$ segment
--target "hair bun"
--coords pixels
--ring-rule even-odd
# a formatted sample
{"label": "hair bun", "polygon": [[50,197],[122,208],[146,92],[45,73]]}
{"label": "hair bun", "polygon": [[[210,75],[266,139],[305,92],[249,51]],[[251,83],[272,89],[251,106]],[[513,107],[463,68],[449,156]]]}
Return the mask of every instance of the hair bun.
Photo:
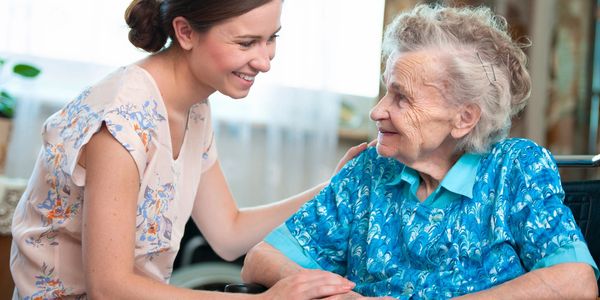
{"label": "hair bun", "polygon": [[133,0],[125,12],[125,20],[130,29],[128,36],[131,43],[135,46],[149,52],[156,52],[162,49],[166,43],[168,37],[161,27],[161,12],[160,12],[162,1],[160,0]]}

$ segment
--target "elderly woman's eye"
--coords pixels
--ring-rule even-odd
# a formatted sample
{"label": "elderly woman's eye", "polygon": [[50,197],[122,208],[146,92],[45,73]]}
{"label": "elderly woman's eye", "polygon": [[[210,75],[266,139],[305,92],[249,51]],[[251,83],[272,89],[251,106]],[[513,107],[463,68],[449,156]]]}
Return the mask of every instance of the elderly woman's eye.
{"label": "elderly woman's eye", "polygon": [[403,94],[397,93],[394,98],[396,99],[394,100],[400,101],[404,101],[406,100],[406,96]]}

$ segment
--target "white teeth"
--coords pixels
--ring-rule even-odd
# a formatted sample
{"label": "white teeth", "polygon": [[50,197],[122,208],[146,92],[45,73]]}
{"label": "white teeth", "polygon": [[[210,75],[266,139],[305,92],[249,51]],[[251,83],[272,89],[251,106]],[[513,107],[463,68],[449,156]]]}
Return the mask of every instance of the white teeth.
{"label": "white teeth", "polygon": [[254,81],[255,77],[254,76],[250,76],[240,73],[235,73],[237,76],[245,80],[250,81]]}

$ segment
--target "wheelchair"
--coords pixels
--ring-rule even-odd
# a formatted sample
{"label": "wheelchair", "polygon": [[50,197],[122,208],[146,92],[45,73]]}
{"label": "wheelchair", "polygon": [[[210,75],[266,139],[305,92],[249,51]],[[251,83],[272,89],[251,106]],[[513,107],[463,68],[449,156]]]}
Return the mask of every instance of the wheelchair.
{"label": "wheelchair", "polygon": [[[562,185],[565,192],[564,204],[570,208],[576,221],[582,232],[587,243],[590,252],[596,264],[600,267],[600,180],[592,180],[562,181]],[[556,155],[555,158],[559,168],[595,168],[600,166],[600,154],[596,155]],[[598,283],[600,289],[600,280]]]}
{"label": "wheelchair", "polygon": [[192,219],[190,218],[186,225],[184,235],[181,242],[181,248],[174,262],[174,270],[170,280],[170,284],[175,286],[199,290],[223,291],[228,284],[237,283],[241,283],[241,270],[244,257],[238,259],[232,262],[225,261],[218,256],[202,236]]}

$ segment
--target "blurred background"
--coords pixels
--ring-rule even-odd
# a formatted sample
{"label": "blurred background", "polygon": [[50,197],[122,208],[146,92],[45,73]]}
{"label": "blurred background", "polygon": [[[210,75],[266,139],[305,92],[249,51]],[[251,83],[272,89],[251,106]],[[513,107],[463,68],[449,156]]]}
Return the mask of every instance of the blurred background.
{"label": "blurred background", "polygon": [[[249,96],[242,100],[233,100],[218,94],[210,96],[219,155],[234,195],[241,206],[265,204],[302,191],[329,178],[337,162],[348,147],[375,138],[376,132],[367,114],[380,95],[380,46],[383,29],[396,13],[420,3],[433,3],[439,1],[392,0],[285,0],[276,56],[269,73],[259,75]],[[147,54],[129,45],[123,14],[129,2],[125,0],[0,0],[0,61],[0,91],[8,91],[16,101],[13,118],[0,118],[0,158],[4,175],[4,186],[19,187],[30,174],[41,144],[40,131],[43,121],[86,88],[116,68],[143,58]],[[533,46],[527,49],[533,84],[532,96],[527,109],[513,120],[512,136],[527,137],[548,148],[555,154],[599,154],[598,128],[600,84],[600,0],[459,0],[446,2],[452,5],[488,5],[507,19],[514,39],[530,38]],[[28,79],[13,75],[12,66],[21,63],[31,64],[42,70],[38,77]],[[563,178],[578,179],[599,178],[595,170],[577,169],[562,172]],[[0,233],[8,234],[11,206],[0,200]],[[3,238],[0,247],[1,265],[6,267],[7,243]]]}

